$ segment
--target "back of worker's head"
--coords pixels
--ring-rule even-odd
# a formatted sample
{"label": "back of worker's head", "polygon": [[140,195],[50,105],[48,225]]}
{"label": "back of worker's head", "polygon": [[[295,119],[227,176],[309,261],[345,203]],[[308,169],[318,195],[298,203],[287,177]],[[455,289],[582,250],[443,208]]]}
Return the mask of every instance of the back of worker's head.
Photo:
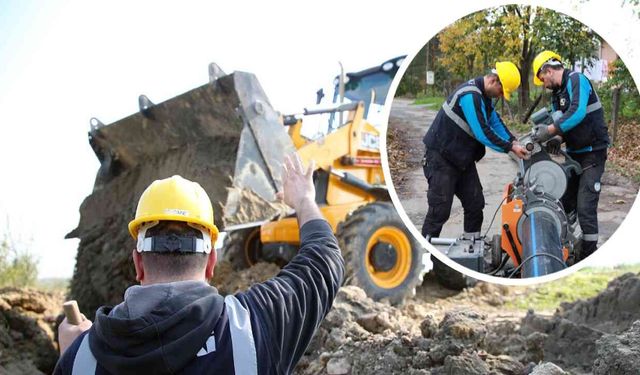
{"label": "back of worker's head", "polygon": [[[156,248],[173,248],[175,244],[187,242],[187,246],[182,246],[173,251],[144,251],[139,253],[143,261],[142,263],[148,280],[187,280],[196,278],[204,274],[208,259],[208,254],[204,252],[196,252],[188,249],[190,243],[203,239],[203,234],[199,231],[182,222],[174,221],[160,221],[157,225],[147,230],[145,234],[147,241],[156,242]],[[158,245],[159,240],[162,244]]]}
{"label": "back of worker's head", "polygon": [[129,230],[136,242],[136,248],[133,253],[134,262],[138,279],[143,283],[149,283],[211,278],[216,259],[213,247],[219,231],[214,224],[212,204],[201,185],[178,176],[174,176],[169,178],[155,181],[143,192],[138,203],[135,219],[129,223]]}

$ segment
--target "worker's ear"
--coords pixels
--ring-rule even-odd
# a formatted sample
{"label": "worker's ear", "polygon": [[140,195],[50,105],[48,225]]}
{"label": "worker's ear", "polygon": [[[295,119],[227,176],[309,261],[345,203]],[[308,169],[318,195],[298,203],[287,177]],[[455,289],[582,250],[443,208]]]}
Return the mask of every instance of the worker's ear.
{"label": "worker's ear", "polygon": [[133,249],[132,254],[132,256],[136,273],[136,280],[140,282],[144,281],[144,273],[142,255],[135,249]]}
{"label": "worker's ear", "polygon": [[215,265],[217,261],[217,253],[215,249],[215,247],[208,256],[207,264],[206,267],[205,272],[205,276],[206,280],[210,280],[213,277]]}

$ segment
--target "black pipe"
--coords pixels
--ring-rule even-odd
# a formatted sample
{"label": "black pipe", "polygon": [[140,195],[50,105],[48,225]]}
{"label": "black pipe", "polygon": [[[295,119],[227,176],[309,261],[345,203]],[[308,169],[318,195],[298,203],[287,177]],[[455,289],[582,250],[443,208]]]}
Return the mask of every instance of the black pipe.
{"label": "black pipe", "polygon": [[562,246],[560,238],[554,219],[550,212],[542,211],[536,211],[530,213],[523,219],[521,236],[523,253],[522,256],[523,260],[521,264],[522,272],[522,277],[536,277],[553,273],[565,268],[565,264],[562,255]]}
{"label": "black pipe", "polygon": [[505,223],[503,226],[509,242],[516,258],[518,263],[519,264],[520,264],[522,260],[518,251],[517,248],[512,232],[511,232],[509,224]]}

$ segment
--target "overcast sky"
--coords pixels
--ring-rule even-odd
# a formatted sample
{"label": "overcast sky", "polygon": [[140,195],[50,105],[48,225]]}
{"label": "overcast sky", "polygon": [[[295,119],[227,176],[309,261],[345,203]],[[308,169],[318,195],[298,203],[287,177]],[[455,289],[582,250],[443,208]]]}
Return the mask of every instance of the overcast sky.
{"label": "overcast sky", "polygon": [[[449,23],[472,11],[508,2],[491,0],[477,1],[448,1],[446,9],[404,1],[381,2],[375,7],[371,1],[337,1],[280,3],[227,1],[180,2],[180,8],[156,1],[0,1],[0,228],[9,227],[15,240],[28,245],[38,258],[40,277],[71,277],[73,270],[78,240],[63,240],[64,235],[76,227],[79,219],[78,207],[91,191],[99,164],[87,141],[90,118],[95,116],[107,124],[136,112],[138,95],[144,94],[157,103],[208,82],[207,65],[214,61],[227,72],[238,70],[255,73],[274,106],[282,112],[296,112],[313,103],[317,88],[328,86],[338,71],[338,60],[350,71],[360,70],[401,54],[413,54],[429,39]],[[523,3],[547,6],[574,16],[604,36],[623,57],[637,79],[639,63],[630,47],[638,45],[639,23],[630,12],[619,9],[617,1],[593,0],[584,4],[576,0],[540,0]],[[631,227],[638,228],[638,204],[633,208],[633,224],[625,223],[614,237],[616,254],[637,249],[630,241],[634,238]],[[633,254],[602,257],[611,263],[630,258],[640,259],[637,251]]]}

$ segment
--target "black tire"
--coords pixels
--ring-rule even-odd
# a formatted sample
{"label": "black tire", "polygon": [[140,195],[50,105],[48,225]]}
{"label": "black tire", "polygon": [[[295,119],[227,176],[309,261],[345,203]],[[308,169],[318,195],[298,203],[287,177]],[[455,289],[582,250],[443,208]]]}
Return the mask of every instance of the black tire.
{"label": "black tire", "polygon": [[477,282],[477,280],[467,276],[455,270],[439,260],[439,259],[432,255],[431,259],[433,263],[433,271],[438,282],[442,286],[448,289],[459,291],[463,290],[465,288],[474,286]]}
{"label": "black tire", "polygon": [[260,260],[262,256],[262,245],[259,238],[259,233],[260,227],[234,231],[229,233],[225,239],[225,241],[222,252],[222,260],[230,262],[234,269],[239,270],[248,268],[252,266]]}
{"label": "black tire", "polygon": [[[426,252],[409,232],[397,213],[393,205],[388,202],[374,202],[361,207],[350,213],[344,221],[339,224],[336,235],[345,259],[346,269],[346,284],[360,286],[370,298],[376,300],[387,299],[390,303],[395,304],[401,303],[405,297],[415,295],[415,288],[422,283],[425,269],[422,259]],[[393,233],[394,238],[401,238],[402,250],[395,250],[395,258],[386,258],[387,264],[393,264],[394,268],[387,272],[395,276],[389,287],[381,286],[373,279],[381,273],[372,273],[368,270],[367,265],[373,268],[374,261],[370,258],[367,262],[367,253],[373,254],[373,250],[367,248],[373,236],[384,239],[386,237],[378,237],[381,229]],[[398,257],[403,257],[408,261],[410,253],[410,264],[408,268],[398,265]],[[387,249],[396,249],[388,243],[376,240],[375,245],[387,246]],[[395,266],[404,268],[399,271],[395,271]]]}

